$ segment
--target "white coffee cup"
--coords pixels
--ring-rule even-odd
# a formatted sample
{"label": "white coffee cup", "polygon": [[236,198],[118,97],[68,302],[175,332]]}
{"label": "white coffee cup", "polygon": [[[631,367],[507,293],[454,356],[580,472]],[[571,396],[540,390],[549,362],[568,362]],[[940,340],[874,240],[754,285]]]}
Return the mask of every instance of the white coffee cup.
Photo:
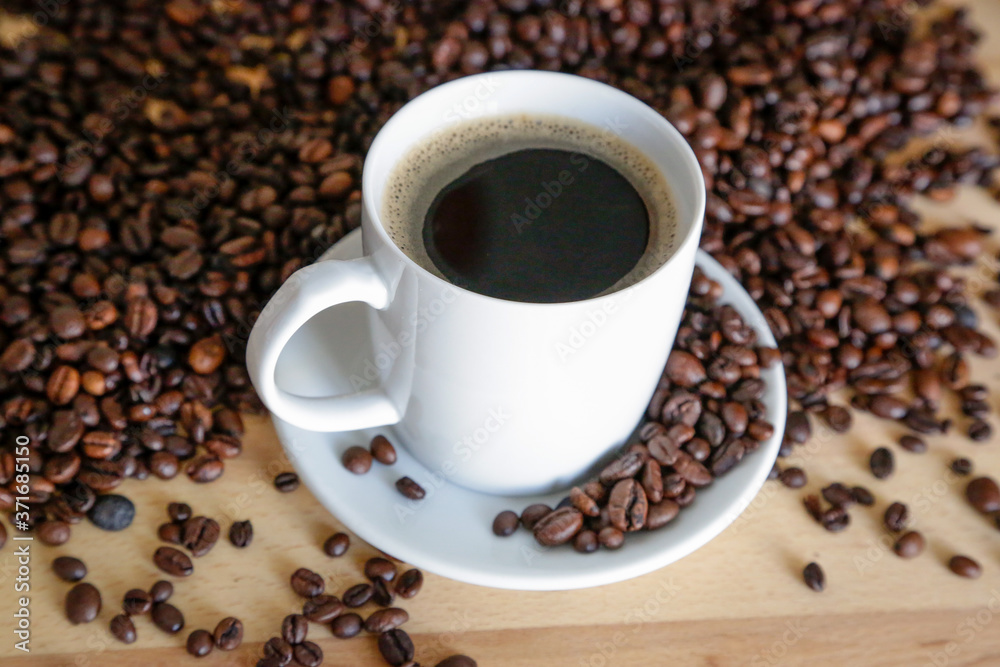
{"label": "white coffee cup", "polygon": [[[362,235],[364,258],[350,261],[321,261],[299,270],[284,283],[262,311],[250,335],[246,356],[250,377],[264,404],[280,419],[312,431],[340,431],[394,425],[395,439],[429,470],[467,488],[501,494],[539,493],[566,487],[627,438],[638,423],[661,374],[677,330],[692,275],[705,207],[705,183],[695,155],[680,133],[658,113],[634,97],[599,82],[567,74],[533,71],[509,71],[465,77],[437,87],[408,102],[380,130],[367,154],[363,174]],[[492,298],[457,287],[419,266],[393,243],[379,216],[388,176],[412,146],[440,128],[476,116],[516,113],[559,115],[611,130],[644,153],[663,173],[676,205],[679,243],[669,260],[635,285],[607,295],[566,303],[523,303]],[[379,370],[371,386],[360,386],[358,393],[320,398],[298,396],[276,386],[275,372],[281,350],[302,325],[324,309],[350,301],[365,301],[370,307],[374,357],[366,366]],[[329,331],[330,346],[336,346],[337,331]]]}

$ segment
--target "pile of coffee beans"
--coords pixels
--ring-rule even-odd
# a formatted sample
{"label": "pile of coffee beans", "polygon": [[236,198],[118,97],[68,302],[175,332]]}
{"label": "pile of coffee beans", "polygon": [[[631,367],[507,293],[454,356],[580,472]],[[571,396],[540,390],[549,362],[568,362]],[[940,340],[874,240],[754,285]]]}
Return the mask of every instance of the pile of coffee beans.
{"label": "pile of coffee beans", "polygon": [[[301,612],[289,614],[282,622],[280,636],[270,637],[264,646],[256,667],[281,667],[292,663],[310,667],[317,667],[323,663],[324,653],[317,644],[308,640],[311,623],[327,625],[334,636],[341,639],[353,638],[363,631],[378,637],[378,649],[385,662],[393,667],[414,666],[415,646],[409,635],[400,627],[409,620],[409,613],[394,604],[398,598],[409,600],[418,594],[423,584],[423,573],[414,568],[399,573],[396,563],[385,557],[377,556],[367,559],[363,568],[365,580],[349,587],[339,597],[327,593],[325,581],[321,575],[307,568],[299,568],[290,576],[290,584],[295,593],[305,599]],[[342,557],[348,550],[350,540],[346,534],[336,533],[324,542],[323,551],[331,557]],[[454,655],[439,663],[436,667],[476,667],[476,662],[465,655]],[[364,618],[355,611],[371,604],[377,607]],[[204,640],[198,640],[196,649],[205,646]],[[188,649],[193,655],[192,642],[189,638]]]}
{"label": "pile of coffee beans", "polygon": [[532,532],[541,546],[556,546],[569,543],[580,553],[592,553],[600,547],[616,549],[623,545],[626,534],[663,528],[696,499],[697,490],[714,482],[774,435],[774,427],[766,420],[766,409],[761,399],[766,389],[760,370],[778,362],[778,350],[758,345],[757,334],[731,305],[719,303],[723,287],[696,269],[673,349],[647,410],[648,421],[639,429],[640,442],[632,445],[600,472],[598,478],[573,489],[555,509],[538,503],[525,508],[519,515],[507,509],[496,516],[492,529],[497,536],[513,535],[519,523]]}

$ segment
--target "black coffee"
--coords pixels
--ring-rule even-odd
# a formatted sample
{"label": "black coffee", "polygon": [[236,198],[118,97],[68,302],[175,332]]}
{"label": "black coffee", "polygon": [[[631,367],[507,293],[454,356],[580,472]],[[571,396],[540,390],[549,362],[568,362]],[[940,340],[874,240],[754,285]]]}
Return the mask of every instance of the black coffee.
{"label": "black coffee", "polygon": [[668,187],[659,169],[639,150],[611,132],[563,117],[521,115],[464,121],[435,134],[405,155],[388,179],[382,212],[383,223],[398,246],[418,264],[457,286],[492,297],[521,302],[549,303],[581,300],[627,287],[662,265],[673,252],[676,233],[676,216]]}
{"label": "black coffee", "polygon": [[423,243],[432,262],[449,281],[468,290],[498,298],[527,302],[562,302],[590,298],[608,289],[630,272],[645,252],[649,236],[649,214],[643,199],[626,177],[599,159],[559,149],[526,149],[500,156],[477,165],[446,186],[433,200],[424,220]]}

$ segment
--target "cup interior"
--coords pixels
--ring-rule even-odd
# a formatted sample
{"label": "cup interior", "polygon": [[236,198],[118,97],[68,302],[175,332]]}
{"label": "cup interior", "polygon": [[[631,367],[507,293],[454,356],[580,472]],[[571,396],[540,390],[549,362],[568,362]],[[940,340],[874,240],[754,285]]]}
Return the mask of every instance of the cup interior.
{"label": "cup interior", "polygon": [[636,98],[605,84],[575,75],[535,71],[506,71],[487,73],[461,78],[434,88],[413,99],[395,114],[378,133],[367,155],[362,179],[364,203],[376,231],[388,245],[406,257],[393,242],[382,222],[383,194],[389,176],[414,145],[446,127],[480,117],[532,113],[567,117],[616,134],[646,155],[662,172],[671,190],[677,213],[678,237],[677,249],[698,241],[705,205],[705,187],[702,172],[692,149],[682,135],[660,114]]}

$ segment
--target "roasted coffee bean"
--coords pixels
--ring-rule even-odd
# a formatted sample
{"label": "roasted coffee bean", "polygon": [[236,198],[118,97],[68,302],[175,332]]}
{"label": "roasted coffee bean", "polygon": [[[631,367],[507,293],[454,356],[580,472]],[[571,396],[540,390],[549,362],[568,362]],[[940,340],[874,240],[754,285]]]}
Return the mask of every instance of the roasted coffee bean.
{"label": "roasted coffee bean", "polygon": [[345,468],[352,473],[358,475],[366,474],[370,470],[372,463],[372,454],[365,448],[358,446],[350,446],[344,453],[342,457],[342,463]]}
{"label": "roasted coffee bean", "polygon": [[649,507],[645,528],[648,530],[655,530],[662,527],[674,519],[678,514],[680,510],[680,506],[673,500],[669,499],[664,499],[658,503],[652,504]]}
{"label": "roasted coffee bean", "polygon": [[325,583],[322,577],[316,573],[306,568],[300,568],[293,573],[290,580],[292,588],[297,594],[303,597],[310,598],[323,594],[325,590]]}
{"label": "roasted coffee bean", "polygon": [[520,522],[518,515],[511,510],[506,510],[499,513],[494,519],[492,529],[495,535],[503,537],[509,536],[515,532]]}
{"label": "roasted coffee bean", "polygon": [[969,579],[976,579],[980,577],[982,570],[978,562],[966,556],[960,555],[956,555],[951,558],[948,565],[950,570],[957,575]]}
{"label": "roasted coffee bean", "polygon": [[153,558],[154,562],[159,569],[168,574],[175,576],[185,577],[191,575],[194,570],[191,560],[186,554],[172,547],[159,547],[154,554]]}
{"label": "roasted coffee bean", "polygon": [[416,596],[419,592],[423,584],[423,575],[421,571],[417,569],[409,569],[401,574],[395,581],[395,592],[401,597],[405,599],[410,599]]}
{"label": "roasted coffee bean", "polygon": [[592,553],[599,548],[599,543],[596,532],[585,529],[579,532],[573,539],[573,549],[579,553]]}
{"label": "roasted coffee bean", "polygon": [[992,429],[990,425],[981,419],[975,419],[970,424],[968,428],[968,435],[971,440],[978,442],[989,440],[992,434]]}
{"label": "roasted coffee bean", "polygon": [[409,477],[402,477],[395,482],[396,489],[404,496],[412,500],[420,500],[424,498],[426,494],[425,490],[415,481]]}
{"label": "roasted coffee bean", "polygon": [[643,458],[640,454],[633,452],[619,458],[612,462],[601,471],[599,478],[602,483],[610,486],[620,480],[633,477],[641,469],[644,462]]}
{"label": "roasted coffee bean", "polygon": [[189,464],[186,469],[186,473],[192,481],[199,483],[209,483],[219,478],[224,473],[224,464],[220,459],[215,456],[203,456],[196,459]]}
{"label": "roasted coffee bean", "polygon": [[614,550],[620,548],[624,542],[624,532],[612,526],[607,526],[598,531],[598,539],[601,545],[605,548]]}
{"label": "roasted coffee bean", "polygon": [[373,587],[367,583],[362,583],[353,586],[346,590],[341,599],[348,608],[358,608],[370,601],[374,593]]}
{"label": "roasted coffee bean", "polygon": [[878,479],[886,479],[893,473],[894,467],[894,458],[890,450],[884,447],[880,447],[872,452],[869,463],[872,474]]}
{"label": "roasted coffee bean", "polygon": [[158,531],[158,536],[161,540],[170,544],[175,544],[180,545],[182,542],[182,528],[180,524],[172,523],[164,523],[159,526]]}
{"label": "roasted coffee bean", "polygon": [[328,595],[320,595],[306,601],[303,606],[302,615],[310,621],[321,623],[326,623],[331,621],[345,611],[345,606],[338,598]]}
{"label": "roasted coffee bean", "polygon": [[786,487],[795,489],[804,487],[807,482],[807,478],[805,473],[802,469],[795,467],[791,467],[783,470],[779,473],[779,479]]}
{"label": "roasted coffee bean", "polygon": [[181,539],[183,546],[189,550],[194,557],[200,557],[208,553],[214,546],[220,535],[220,525],[213,519],[201,516],[189,518],[182,526]]}
{"label": "roasted coffee bean", "polygon": [[284,618],[282,624],[282,636],[285,641],[292,645],[300,644],[306,639],[308,631],[308,622],[305,616],[298,614],[291,614]]}
{"label": "roasted coffee bean", "polygon": [[350,537],[344,533],[336,533],[328,538],[324,543],[323,550],[329,557],[339,557],[345,554],[349,548],[350,544]]}
{"label": "roasted coffee bean", "polygon": [[971,505],[980,512],[985,514],[989,514],[1000,510],[1000,489],[995,480],[989,477],[978,477],[969,482],[966,488],[966,496]]}
{"label": "roasted coffee bean", "polygon": [[807,586],[814,591],[821,592],[825,589],[825,575],[821,567],[816,562],[811,562],[805,566],[803,573],[803,578]]}
{"label": "roasted coffee bean", "polygon": [[925,541],[921,533],[915,531],[911,531],[904,534],[898,538],[893,547],[894,552],[900,557],[908,559],[916,557],[922,553],[925,545]]}
{"label": "roasted coffee bean", "polygon": [[893,502],[886,510],[884,516],[884,524],[889,531],[896,532],[900,532],[905,529],[909,518],[909,514],[907,506],[900,502]]}
{"label": "roasted coffee bean", "polygon": [[622,479],[616,483],[611,492],[608,504],[609,517],[612,525],[616,528],[624,532],[641,530],[645,526],[648,509],[648,502],[641,485],[631,479]]}
{"label": "roasted coffee bean", "polygon": [[851,488],[851,494],[857,503],[864,506],[873,506],[875,501],[874,497],[868,489],[858,486],[856,486]]}
{"label": "roasted coffee bean", "polygon": [[110,622],[109,628],[112,635],[121,642],[127,644],[131,644],[136,641],[137,635],[135,627],[133,622],[127,613],[114,616]]}
{"label": "roasted coffee bean", "polygon": [[399,627],[409,620],[408,614],[404,609],[390,607],[373,612],[364,622],[364,631],[374,634],[383,633]]}
{"label": "roasted coffee bean", "polygon": [[583,527],[583,515],[573,507],[563,507],[552,512],[536,522],[533,531],[536,541],[543,546],[555,546],[569,542],[572,538]]}
{"label": "roasted coffee bean", "polygon": [[170,582],[161,580],[155,583],[150,590],[150,594],[154,604],[157,603],[165,602],[172,596],[173,590],[173,586]]}
{"label": "roasted coffee bean", "polygon": [[533,530],[538,521],[549,514],[553,511],[548,505],[542,504],[531,504],[522,511],[520,519],[523,526],[529,530]]}
{"label": "roasted coffee bean", "polygon": [[37,527],[36,532],[38,539],[43,543],[52,546],[56,546],[66,543],[70,537],[71,531],[70,525],[67,522],[54,520],[46,520]]}
{"label": "roasted coffee bean", "polygon": [[396,567],[390,560],[380,557],[373,557],[366,561],[364,568],[364,573],[367,578],[372,581],[380,579],[390,582],[396,577],[397,571]]}
{"label": "roasted coffee bean", "polygon": [[198,629],[190,633],[187,639],[186,646],[187,652],[193,656],[198,657],[203,657],[209,654],[212,650],[214,646],[214,640],[212,634],[203,629]]}
{"label": "roasted coffee bean", "polygon": [[847,528],[850,523],[850,514],[842,507],[836,506],[823,511],[820,518],[821,525],[827,530],[831,532],[839,532]]}
{"label": "roasted coffee bean", "polygon": [[401,629],[396,628],[380,634],[378,641],[378,649],[384,660],[390,665],[398,667],[406,664],[413,659],[415,651],[413,643],[408,634]]}
{"label": "roasted coffee bean", "polygon": [[96,618],[102,607],[101,595],[96,587],[89,583],[77,583],[66,595],[65,602],[65,611],[67,619],[74,625],[91,622]]}
{"label": "roasted coffee bean", "polygon": [[964,458],[957,458],[952,460],[950,464],[950,468],[956,475],[965,476],[971,474],[973,467],[972,463],[969,459],[962,457]]}
{"label": "roasted coffee bean", "polygon": [[355,613],[348,613],[337,617],[332,621],[331,626],[332,631],[335,636],[342,639],[352,638],[360,633],[363,623],[361,617]]}
{"label": "roasted coffee bean", "polygon": [[293,647],[293,654],[295,663],[304,667],[319,667],[323,661],[323,653],[320,647],[316,644],[310,641],[306,641]]}
{"label": "roasted coffee bean", "polygon": [[288,493],[297,489],[299,485],[299,477],[293,472],[279,473],[275,478],[274,481],[275,488],[282,493]]}
{"label": "roasted coffee bean", "polygon": [[921,438],[911,435],[904,435],[899,438],[899,444],[906,450],[915,453],[924,453],[927,448],[925,441]]}
{"label": "roasted coffee bean", "polygon": [[229,540],[236,548],[245,548],[251,544],[253,537],[253,530],[251,522],[248,520],[234,522],[231,526],[229,533]]}
{"label": "roasted coffee bean", "polygon": [[280,666],[288,665],[293,659],[293,646],[280,637],[272,637],[264,644],[263,653],[266,658],[273,658]]}
{"label": "roasted coffee bean", "polygon": [[220,621],[215,627],[215,632],[211,634],[215,641],[215,645],[224,651],[231,651],[237,648],[243,641],[243,624],[240,619],[229,616]]}
{"label": "roasted coffee bean", "polygon": [[397,456],[395,448],[385,436],[377,435],[372,440],[369,447],[371,454],[376,461],[385,465],[391,465],[396,462]]}
{"label": "roasted coffee bean", "polygon": [[67,556],[60,556],[53,560],[52,567],[53,571],[60,580],[73,583],[81,580],[87,575],[87,569],[84,563],[79,559]]}
{"label": "roasted coffee bean", "polygon": [[153,598],[151,594],[141,589],[130,589],[124,596],[122,606],[124,613],[130,616],[136,616],[146,614],[151,610],[153,603]]}
{"label": "roasted coffee bean", "polygon": [[435,667],[477,667],[477,662],[471,658],[464,655],[453,655],[438,663]]}
{"label": "roasted coffee bean", "polygon": [[850,489],[840,483],[833,483],[822,489],[822,495],[831,505],[835,505],[847,507],[851,505],[856,501]]}

